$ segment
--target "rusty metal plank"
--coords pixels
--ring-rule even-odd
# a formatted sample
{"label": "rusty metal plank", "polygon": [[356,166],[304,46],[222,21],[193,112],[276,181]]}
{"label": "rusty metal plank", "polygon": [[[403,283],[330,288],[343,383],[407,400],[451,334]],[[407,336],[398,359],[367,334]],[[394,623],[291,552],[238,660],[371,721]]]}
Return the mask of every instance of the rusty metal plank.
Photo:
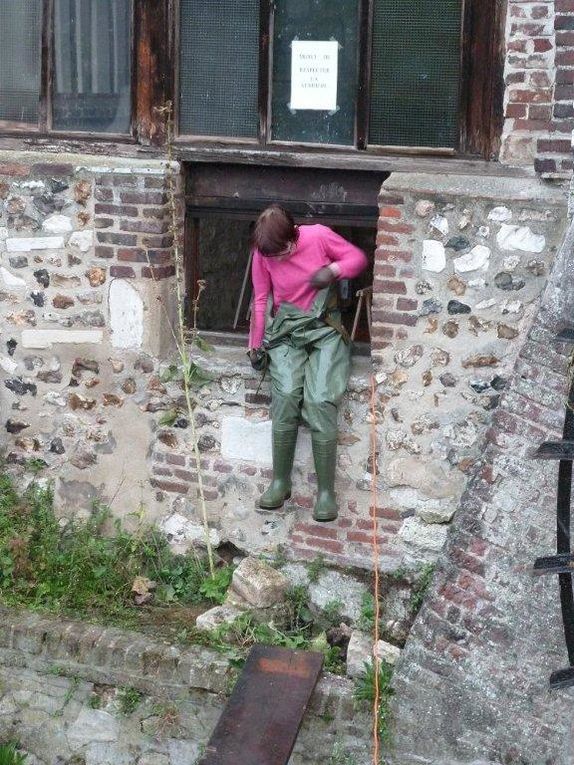
{"label": "rusty metal plank", "polygon": [[306,708],[321,671],[323,660],[322,654],[260,645],[255,645],[251,651],[241,675],[208,743],[205,753],[197,765],[286,765],[293,749]]}
{"label": "rusty metal plank", "polygon": [[565,440],[559,441],[551,441],[543,442],[532,455],[533,459],[550,460],[571,461],[574,460],[574,440]]}

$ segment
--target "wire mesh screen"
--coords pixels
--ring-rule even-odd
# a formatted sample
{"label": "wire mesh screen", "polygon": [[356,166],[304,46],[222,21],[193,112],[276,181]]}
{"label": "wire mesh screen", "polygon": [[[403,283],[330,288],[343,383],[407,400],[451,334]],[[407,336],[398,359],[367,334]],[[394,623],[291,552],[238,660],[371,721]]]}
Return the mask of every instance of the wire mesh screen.
{"label": "wire mesh screen", "polygon": [[458,121],[462,0],[389,0],[375,0],[374,14],[370,128],[370,144],[439,147],[456,147],[458,135]]}
{"label": "wire mesh screen", "polygon": [[133,13],[132,0],[54,0],[54,65],[55,79],[53,101],[53,126],[57,129],[79,131],[125,133],[129,131],[131,115],[131,20]]}
{"label": "wire mesh screen", "polygon": [[38,123],[41,64],[42,0],[19,0],[15,2],[0,2],[0,119],[33,124]]}
{"label": "wire mesh screen", "polygon": [[242,137],[256,137],[258,130],[258,107],[259,0],[220,0],[206,3],[202,0],[181,0],[180,21],[180,109],[179,124],[180,132],[185,134]]}

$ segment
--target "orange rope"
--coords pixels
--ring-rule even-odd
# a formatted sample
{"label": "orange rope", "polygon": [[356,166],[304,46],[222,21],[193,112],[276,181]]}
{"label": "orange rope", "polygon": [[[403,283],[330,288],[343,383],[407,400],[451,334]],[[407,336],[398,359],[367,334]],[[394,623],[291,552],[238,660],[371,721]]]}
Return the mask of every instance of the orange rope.
{"label": "orange rope", "polygon": [[[375,379],[372,374],[371,379],[371,467],[372,474],[371,491],[372,531],[373,539],[374,596],[375,610],[374,639],[375,650],[379,639],[379,622],[380,616],[379,593],[379,559],[378,536],[377,501],[377,435],[376,426],[377,422],[376,411],[376,388]],[[376,653],[373,657],[374,679],[373,724],[373,765],[379,765],[379,741],[378,718],[380,701],[379,672],[380,661]]]}

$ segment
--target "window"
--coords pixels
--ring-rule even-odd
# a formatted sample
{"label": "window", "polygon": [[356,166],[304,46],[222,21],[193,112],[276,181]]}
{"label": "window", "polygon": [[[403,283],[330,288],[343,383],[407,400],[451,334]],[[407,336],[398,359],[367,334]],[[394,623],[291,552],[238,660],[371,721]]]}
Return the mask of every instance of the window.
{"label": "window", "polygon": [[131,78],[132,0],[23,0],[13,3],[3,3],[0,9],[0,117],[4,127],[36,129],[42,131],[87,132],[98,134],[128,134],[130,129],[132,105]]}
{"label": "window", "polygon": [[[400,146],[490,156],[495,136],[482,137],[481,131],[491,130],[498,98],[500,12],[496,0],[385,0],[224,0],[213,4],[198,0],[180,0],[178,30],[179,37],[178,98],[180,139],[205,138],[270,146],[287,144],[365,149]],[[302,107],[301,93],[305,87],[318,97]],[[327,64],[321,59],[328,47],[331,53]],[[332,103],[321,97],[330,92]]]}

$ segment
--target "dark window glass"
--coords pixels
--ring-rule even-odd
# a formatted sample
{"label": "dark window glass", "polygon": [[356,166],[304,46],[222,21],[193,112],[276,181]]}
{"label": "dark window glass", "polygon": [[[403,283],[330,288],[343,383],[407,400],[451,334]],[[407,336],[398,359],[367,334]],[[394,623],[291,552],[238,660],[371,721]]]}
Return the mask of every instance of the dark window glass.
{"label": "dark window glass", "polygon": [[10,3],[5,1],[0,4],[0,120],[7,120],[21,123],[34,124],[38,123],[41,64],[40,58],[41,52],[42,0],[19,0]]}
{"label": "dark window glass", "polygon": [[[353,145],[354,137],[358,66],[358,0],[276,0],[273,57],[272,106],[272,136],[273,140],[325,144]],[[338,44],[338,67],[336,105],[335,109],[327,110],[304,109],[293,110],[291,104],[292,89],[291,84],[292,44],[294,40],[323,42],[336,40]]]}
{"label": "dark window glass", "polygon": [[461,0],[389,0],[375,0],[374,13],[370,128],[370,143],[381,145],[443,147],[455,147],[457,143],[461,36]]}
{"label": "dark window glass", "polygon": [[57,130],[86,131],[97,133],[128,133],[130,128],[131,106],[131,34],[132,0],[55,0],[53,128]]}
{"label": "dark window glass", "polygon": [[257,106],[259,45],[259,0],[209,0],[181,0],[180,13],[180,88],[179,127],[182,134],[240,137],[256,137],[258,132],[258,110]]}

